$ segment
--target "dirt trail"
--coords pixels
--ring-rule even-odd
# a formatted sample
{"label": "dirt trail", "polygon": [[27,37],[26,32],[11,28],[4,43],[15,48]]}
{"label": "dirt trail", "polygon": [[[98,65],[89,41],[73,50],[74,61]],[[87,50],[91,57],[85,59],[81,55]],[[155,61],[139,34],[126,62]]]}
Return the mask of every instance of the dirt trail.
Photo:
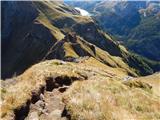
{"label": "dirt trail", "polygon": [[43,96],[43,94],[40,95],[40,100],[39,100],[35,103],[30,105],[30,110],[28,115],[26,119],[27,120],[65,120],[69,119],[64,116],[63,118],[63,112],[65,109],[65,105],[62,101],[62,93],[63,95],[62,91],[66,89],[62,87],[61,88],[57,88],[52,90],[53,91],[45,91]]}
{"label": "dirt trail", "polygon": [[[25,99],[25,103],[15,109],[14,110],[12,114],[7,116],[8,117],[12,119],[19,120],[70,120],[70,116],[68,112],[65,108],[66,104],[62,102],[62,98],[66,89],[68,89],[74,81],[93,80],[97,77],[103,76],[107,78],[107,77],[111,78],[116,76],[106,71],[101,70],[97,68],[84,65],[82,63],[78,66],[74,64],[62,62],[58,62],[56,61],[55,63],[51,62],[51,63],[48,62],[45,66],[41,64],[45,64],[43,63],[42,63],[38,66],[34,68],[34,71],[29,71],[21,77],[17,78],[17,82],[13,88],[16,89],[16,85],[20,86],[19,90],[26,90],[22,83],[24,81],[30,81],[26,83],[24,83],[28,86],[33,86],[29,83],[34,83],[35,87],[34,89],[34,85],[32,89],[28,88],[29,92],[28,91],[29,97]],[[17,89],[17,92],[22,96],[23,91],[19,92]],[[22,78],[23,80],[22,82],[21,80]],[[18,100],[18,96],[17,99],[15,98],[17,100]]]}
{"label": "dirt trail", "polygon": [[30,105],[29,104],[29,108],[28,112],[27,117],[23,118],[26,120],[69,120],[70,118],[70,117],[67,113],[65,109],[65,105],[62,101],[62,95],[75,79],[78,80],[78,79],[73,77],[73,78],[66,77],[60,78],[62,77],[58,77],[56,78],[48,78],[47,82],[46,80],[46,85],[44,89],[38,95],[36,94],[32,96],[32,101]]}

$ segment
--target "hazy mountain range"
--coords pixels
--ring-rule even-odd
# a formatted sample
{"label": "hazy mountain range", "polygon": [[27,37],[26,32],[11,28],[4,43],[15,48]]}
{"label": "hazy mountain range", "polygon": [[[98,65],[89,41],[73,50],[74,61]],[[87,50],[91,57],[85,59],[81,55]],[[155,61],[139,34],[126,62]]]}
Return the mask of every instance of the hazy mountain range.
{"label": "hazy mountain range", "polygon": [[132,51],[146,57],[150,59],[159,61],[160,59],[160,50],[158,44],[160,41],[160,28],[159,30],[160,22],[160,2],[156,1],[142,1],[140,2],[130,1],[83,1],[80,1],[76,2],[72,2],[66,3],[72,6],[74,6],[79,7],[88,11],[93,15],[92,17],[96,19],[101,26],[105,31],[110,33],[113,35],[127,47]]}

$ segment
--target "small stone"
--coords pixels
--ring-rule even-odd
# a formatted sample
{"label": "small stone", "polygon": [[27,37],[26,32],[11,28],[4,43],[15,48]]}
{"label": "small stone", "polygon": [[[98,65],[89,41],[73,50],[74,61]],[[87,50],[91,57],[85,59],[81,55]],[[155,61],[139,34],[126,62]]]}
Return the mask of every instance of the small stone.
{"label": "small stone", "polygon": [[49,115],[49,118],[61,118],[61,115],[62,111],[57,109],[57,110],[52,111]]}
{"label": "small stone", "polygon": [[39,120],[38,112],[33,112],[29,114],[28,120]]}
{"label": "small stone", "polygon": [[44,95],[42,94],[40,94],[40,100],[44,100]]}
{"label": "small stone", "polygon": [[37,101],[35,104],[36,106],[41,108],[45,108],[45,102],[41,100]]}

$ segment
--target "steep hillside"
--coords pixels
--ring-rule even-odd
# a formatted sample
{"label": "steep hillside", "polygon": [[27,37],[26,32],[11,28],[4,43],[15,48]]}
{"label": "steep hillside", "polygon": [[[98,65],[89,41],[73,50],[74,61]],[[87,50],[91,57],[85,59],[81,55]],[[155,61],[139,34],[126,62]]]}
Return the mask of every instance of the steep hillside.
{"label": "steep hillside", "polygon": [[152,60],[155,60],[160,61],[160,50],[159,45],[158,45],[160,41],[159,36],[160,38],[160,29],[159,31],[160,25],[160,17],[156,16],[152,16],[145,19],[136,27],[135,27],[127,37],[128,39],[125,44],[129,47],[128,48],[134,51],[139,54],[144,56]]}
{"label": "steep hillside", "polygon": [[78,0],[78,2],[67,2],[67,4],[85,9],[92,13],[92,17],[94,17],[105,31],[110,33],[118,38],[119,41],[123,42],[125,46],[129,48],[132,51],[150,59],[153,60],[159,61],[160,60],[159,53],[160,50],[156,43],[159,43],[159,39],[160,35],[159,36],[160,29],[159,31],[160,19],[159,15],[160,13],[160,2],[158,1],[89,1],[81,2],[81,4]]}
{"label": "steep hillside", "polygon": [[96,21],[91,16],[82,16],[79,11],[66,5],[61,1],[57,2],[53,1],[2,1],[2,80],[0,80],[0,107],[1,113],[0,115],[2,120],[86,120],[117,120],[134,119],[138,120],[145,119],[160,119],[160,100],[159,92],[160,74],[156,73],[152,75],[143,77],[138,77],[141,75],[147,75],[159,70],[160,68],[156,62],[154,63],[145,59],[140,56],[130,53],[124,46],[120,44],[109,34],[104,32]]}
{"label": "steep hillside", "polygon": [[[89,12],[93,12],[93,16],[105,30],[113,34],[124,35],[129,33],[132,28],[139,24],[140,20],[140,16],[138,12],[139,8],[142,8],[146,6],[146,2],[144,1],[137,2],[131,1],[99,1],[95,2],[87,1],[78,5],[77,2],[71,2],[71,5],[78,6],[79,6],[85,9],[91,11]],[[70,2],[67,3],[70,4]],[[89,9],[92,8],[91,10]]]}
{"label": "steep hillside", "polygon": [[[65,93],[65,101],[67,108],[69,114],[70,112],[72,120],[73,119],[78,119],[93,120],[91,119],[100,120],[108,120],[106,119],[115,120],[128,120],[133,119],[138,120],[155,119],[159,119],[159,111],[160,109],[159,96],[157,92],[153,92],[159,90],[160,76],[158,73],[157,75],[153,75],[148,77],[142,78],[139,80],[135,79],[127,81],[118,81],[114,78],[107,79],[102,77],[99,81],[93,80],[95,79],[82,82],[77,82],[73,83],[72,87]],[[150,83],[152,84],[147,84]]]}
{"label": "steep hillside", "polygon": [[88,120],[101,120],[99,119],[107,120],[108,118],[111,120],[134,119],[159,119],[160,117],[159,111],[160,111],[159,91],[160,81],[160,73],[147,77],[135,78],[128,76],[127,71],[123,69],[119,68],[108,67],[100,62],[93,58],[89,58],[87,59],[80,59],[76,63],[72,62],[68,62],[56,60],[45,61],[35,65],[30,68],[21,75],[6,81],[2,81],[1,90],[2,95],[1,100],[1,120],[12,120],[14,119],[19,120],[24,119],[31,120],[35,119],[50,120],[66,120],[68,119],[79,120],[83,119]]}
{"label": "steep hillside", "polygon": [[[154,72],[155,70],[142,60],[139,59],[128,52],[126,50],[123,46],[114,41],[111,36],[103,32],[99,26],[91,17],[87,16],[81,16],[77,10],[67,6],[59,2],[51,2],[47,1],[43,2],[18,2],[15,1],[11,2],[2,2],[2,78],[10,77],[14,74],[19,74],[21,73],[30,66],[40,61],[47,59],[52,59],[56,58],[65,60],[65,56],[70,56],[75,58],[83,56],[91,56],[101,61],[107,65],[116,66],[121,66],[122,68],[129,69],[130,73],[134,73],[135,72],[142,75],[150,74]],[[72,42],[71,38],[67,38],[68,34],[73,34],[78,40]],[[51,52],[50,51],[54,52],[51,54],[47,54]],[[62,50],[64,52],[58,52]]]}
{"label": "steep hillside", "polygon": [[[33,2],[16,2],[12,1],[14,2],[2,2],[2,77],[10,76],[11,75],[15,72],[17,72],[17,74],[32,64],[33,64],[41,60],[46,53],[53,44],[58,40],[64,37],[64,35],[57,29],[51,26],[51,28],[47,27],[41,23],[37,21],[37,19],[40,14],[40,13],[36,7],[31,3]],[[47,24],[47,20],[46,23],[44,24]]]}

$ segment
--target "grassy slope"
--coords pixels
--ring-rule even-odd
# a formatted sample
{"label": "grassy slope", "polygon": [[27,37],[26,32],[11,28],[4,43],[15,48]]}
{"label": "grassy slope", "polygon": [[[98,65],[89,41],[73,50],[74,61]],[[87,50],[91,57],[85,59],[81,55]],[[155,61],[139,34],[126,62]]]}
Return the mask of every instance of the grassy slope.
{"label": "grassy slope", "polygon": [[[32,98],[32,91],[39,92],[41,87],[46,85],[46,79],[49,77],[61,76],[76,77],[80,79],[85,79],[82,77],[87,76],[87,81],[83,81],[75,82],[67,92],[64,96],[64,102],[66,102],[68,111],[70,111],[72,119],[78,118],[80,117],[86,119],[93,119],[93,120],[109,118],[110,119],[127,119],[131,118],[140,119],[156,119],[160,118],[159,111],[160,111],[159,104],[159,95],[154,91],[158,90],[159,84],[158,80],[159,74],[156,75],[156,77],[149,77],[148,79],[153,82],[145,81],[147,77],[143,78],[140,78],[142,82],[130,83],[125,83],[121,81],[124,77],[128,75],[130,69],[122,60],[122,58],[113,56],[97,47],[96,48],[96,56],[90,46],[90,44],[81,40],[77,40],[76,44],[80,45],[80,48],[94,58],[91,58],[84,60],[80,63],[66,63],[55,60],[53,61],[47,61],[36,65],[27,70],[24,74],[16,78],[17,82],[15,84],[1,89],[2,96],[1,117],[8,119],[14,117],[14,111],[21,108],[23,106],[25,106],[26,102]],[[51,31],[51,33],[55,33],[55,37],[59,41],[63,36],[59,29],[51,25],[52,19],[56,18],[58,21],[62,16],[49,15],[51,9],[43,9],[48,11],[48,13],[44,15],[41,13],[37,20]],[[81,55],[76,52],[77,46],[76,48],[70,40],[61,46],[66,52],[65,56],[72,56],[76,57]],[[84,19],[80,19],[81,17],[75,15],[73,19],[80,20],[83,24],[87,22],[88,18]],[[105,61],[108,62],[108,65],[101,63]],[[73,18],[67,14],[63,15],[65,16]],[[142,103],[141,101],[145,99],[146,102]],[[58,11],[57,15],[62,15]],[[124,52],[127,57],[128,53]],[[48,19],[48,15],[51,19]],[[130,84],[133,86],[131,88]],[[149,87],[152,86],[152,89]]]}
{"label": "grassy slope", "polygon": [[[97,19],[98,23],[103,27],[106,32],[109,32],[116,36],[125,43],[128,48],[136,53],[140,54],[141,55],[150,59],[159,61],[160,51],[158,46],[160,33],[159,28],[160,24],[159,14],[155,15],[157,13],[152,11],[159,9],[158,2],[156,6],[151,5],[151,3],[147,3],[152,7],[145,8],[147,9],[142,9],[140,10],[141,16],[138,12],[138,8],[137,10],[136,7],[138,4],[144,6],[145,6],[145,2],[124,2],[116,3],[115,1],[111,2],[112,1],[106,2],[108,1],[96,2],[91,1],[82,2],[84,3],[77,1],[79,2],[73,1],[75,2],[65,2],[68,4],[72,6],[78,6],[89,11],[90,12],[95,12],[94,15],[95,19]],[[121,10],[116,12],[112,9],[117,9],[119,8],[123,9]],[[142,16],[144,15],[142,11],[146,11],[147,17]],[[130,13],[126,14],[127,10]],[[128,19],[125,18],[127,17]]]}
{"label": "grassy slope", "polygon": [[[70,45],[70,43],[65,43],[62,48],[56,50],[56,51],[63,50],[63,52],[67,54],[66,56],[72,56],[73,53],[75,57],[83,56],[90,54],[90,56],[101,59],[101,61],[108,63],[108,59],[110,63],[111,61],[112,60],[107,58],[116,58],[112,61],[121,61],[120,64],[123,66],[125,62],[126,63],[139,74],[144,75],[153,73],[153,70],[143,61],[138,60],[135,56],[130,55],[123,47],[124,46],[119,45],[113,40],[111,36],[103,32],[91,17],[77,15],[79,14],[73,9],[59,3],[51,2],[34,2],[32,7],[36,10],[37,16],[32,22],[30,26],[24,24],[23,27],[24,29],[17,27],[15,31],[16,37],[13,36],[13,42],[9,48],[4,60],[6,64],[3,64],[3,73],[10,73],[10,77],[13,72],[23,72],[23,70],[27,68],[31,65],[36,63],[40,61],[45,57],[48,52],[56,43],[64,38],[65,34],[70,31],[74,32],[81,37],[86,41],[96,46],[98,50],[95,56],[91,48],[91,47],[82,42],[77,46],[75,45]],[[78,48],[82,48],[85,54],[78,53]],[[16,52],[16,54],[11,62],[10,60],[11,52],[13,56]],[[52,56],[55,56],[51,58],[56,58],[63,53]],[[108,52],[107,56],[105,52],[99,53],[103,50]],[[30,53],[34,54],[34,58],[32,55],[26,56]],[[21,51],[22,48],[24,52],[20,53],[16,51]],[[29,35],[24,38],[22,37],[26,34]],[[25,45],[26,47],[20,48]],[[30,29],[34,29],[30,32]],[[16,47],[17,49],[12,50]],[[22,25],[18,25],[21,27]],[[123,65],[121,63],[123,61]],[[21,40],[24,39],[24,41]],[[27,27],[27,32],[26,30]]]}
{"label": "grassy slope", "polygon": [[[97,71],[102,68],[99,68],[93,67],[90,65],[89,64],[87,68],[86,65],[88,64],[82,64],[84,63],[79,64],[73,63],[68,63],[64,64],[63,62],[56,60],[52,60],[54,61],[49,61],[43,62],[34,66],[29,69],[23,74],[20,76],[16,78],[17,82],[15,85],[11,85],[3,89],[4,92],[0,91],[2,92],[2,116],[4,117],[10,114],[10,111],[12,115],[14,113],[12,113],[16,108],[17,110],[20,106],[25,105],[26,102],[31,99],[31,95],[32,91],[34,91],[38,92],[42,86],[45,86],[45,81],[48,77],[65,76],[65,75],[69,77],[73,76],[78,77],[86,75],[88,76],[89,74],[90,73],[86,71],[92,71],[97,72],[100,74],[106,74],[103,71],[100,73]],[[105,70],[109,73],[114,74],[114,70],[118,69],[116,68],[107,67],[109,68]],[[96,64],[96,63],[104,68],[106,67],[106,66],[99,62],[93,59],[92,61],[94,60],[94,64]],[[126,71],[120,68],[117,68],[121,71],[119,72],[120,74],[122,70],[122,76],[126,75],[127,73]],[[18,93],[18,97],[17,95]]]}
{"label": "grassy slope", "polygon": [[[27,101],[31,100],[33,92],[37,94],[40,92],[42,87],[46,87],[46,80],[49,78],[53,78],[66,76],[70,78],[75,78],[81,80],[73,83],[69,89],[64,94],[63,102],[66,104],[66,108],[69,112],[71,114],[71,118],[74,119],[96,120],[101,119],[116,119],[116,120],[133,118],[138,119],[157,119],[160,117],[159,110],[160,110],[159,105],[160,105],[158,92],[154,92],[159,88],[159,74],[143,78],[143,77],[138,79],[136,78],[138,82],[135,84],[128,81],[122,81],[127,75],[127,71],[121,68],[113,68],[105,65],[98,61],[93,58],[88,58],[90,59],[83,60],[79,63],[64,62],[57,60],[46,61],[33,66],[20,76],[15,78],[16,82],[12,85],[6,86],[1,89],[2,96],[1,117],[8,120],[14,117],[14,111],[20,109],[21,107],[26,105]],[[141,103],[143,99],[145,102]],[[129,85],[132,84],[132,86]]]}
{"label": "grassy slope", "polygon": [[[11,21],[11,25],[13,24],[13,26],[12,26],[8,26],[12,28],[12,35],[9,42],[7,43],[8,45],[5,53],[3,53],[2,62],[2,75],[4,78],[7,77],[11,77],[14,73],[17,74],[21,73],[27,68],[41,60],[42,60],[45,55],[53,44],[60,40],[64,37],[63,33],[60,32],[60,30],[52,25],[51,24],[41,11],[34,6],[35,5],[30,2],[19,2],[14,4],[18,5],[17,10],[15,13],[18,12],[17,14],[22,13],[18,16],[16,15],[12,17]],[[8,6],[6,9],[10,9]],[[26,19],[24,14],[26,14]],[[33,17],[34,14],[34,19]]]}
{"label": "grassy slope", "polygon": [[[152,73],[152,69],[151,71],[148,65],[147,65],[146,69],[139,67],[139,64],[141,64],[141,61],[138,62],[138,64],[134,64],[134,57],[131,57],[129,53],[125,50],[124,51],[123,46],[120,46],[116,45],[116,44],[109,35],[105,34],[102,30],[101,31],[90,17],[85,17],[68,13],[64,14],[64,13],[56,9],[56,7],[61,7],[60,8],[62,7],[58,5],[55,7],[54,8],[55,4],[51,9],[48,4],[36,3],[37,8],[46,16],[47,20],[51,22],[52,20],[52,27],[53,25],[55,26],[58,28],[59,28],[65,32],[69,32],[72,31],[84,38],[87,41],[93,44],[106,51],[110,54],[113,55],[120,56],[124,59],[121,59],[125,62],[128,61],[128,64],[134,69],[136,69],[137,73],[144,74]],[[65,51],[65,53],[69,55],[66,56],[72,56],[73,58],[72,54],[76,55],[73,57],[84,56],[84,54],[78,53],[80,54],[75,53],[76,49],[78,49],[78,47],[69,45],[70,44],[66,43],[65,44],[63,51]],[[85,48],[86,47],[85,43],[81,43],[80,45],[81,49]],[[107,62],[108,59],[107,59],[104,57],[101,57],[101,60]],[[101,44],[100,40],[104,41],[104,45]],[[88,32],[87,29],[89,29],[94,30],[89,32]],[[90,51],[88,48],[87,53],[89,52],[90,55],[91,49]],[[103,54],[99,52],[98,52],[98,54]],[[40,20],[45,18],[42,17]],[[127,59],[125,56],[128,56]],[[122,54],[124,53],[124,57]],[[71,27],[67,26],[70,25]],[[91,55],[92,57],[93,55],[93,54]],[[102,59],[102,58],[105,59],[103,60]]]}
{"label": "grassy slope", "polygon": [[[71,38],[65,38],[64,40],[57,42],[57,43],[53,49],[50,51],[54,51],[47,55],[52,58],[52,55],[60,55],[61,53],[61,56],[57,56],[58,59],[75,58],[86,56],[90,56],[103,63],[107,66],[110,66],[114,68],[118,68],[119,67],[125,69],[130,75],[137,76],[134,72],[135,72],[135,70],[131,68],[125,63],[121,57],[112,56],[107,52],[86,41],[80,37],[78,36],[74,37],[74,35],[70,34],[67,35]],[[62,54],[63,53],[65,54]]]}
{"label": "grassy slope", "polygon": [[108,120],[106,119],[114,120],[135,119],[137,120],[160,119],[160,113],[159,115],[160,107],[159,96],[158,92],[160,91],[159,89],[160,83],[160,74],[156,74],[151,76],[139,78],[131,81],[123,82],[120,80],[115,79],[117,78],[111,78],[111,79],[100,76],[96,76],[91,79],[93,80],[90,80],[82,82],[75,82],[69,90],[65,93],[64,100],[67,104],[67,108],[73,120],[77,119],[94,120]]}
{"label": "grassy slope", "polygon": [[[64,14],[63,12],[59,11],[53,7],[52,6],[52,10],[54,9],[54,15],[50,14],[53,12],[47,12],[50,11],[51,11],[51,8],[48,8],[48,10],[49,11],[43,11],[49,20],[52,21],[53,25],[54,25],[59,28],[65,32],[71,32],[69,31],[77,32],[75,33],[82,37],[87,41],[106,51],[110,54],[114,56],[118,56],[122,57],[123,61],[128,63],[130,67],[131,67],[136,70],[138,74],[144,75],[153,73],[153,68],[148,65],[148,64],[144,62],[146,61],[140,60],[135,56],[131,55],[130,53],[126,52],[121,45],[117,45],[117,43],[113,41],[111,37],[108,34],[104,33],[92,19],[92,18],[85,16],[81,16],[68,13]],[[40,9],[45,8],[44,4],[40,4],[42,5]],[[91,31],[88,31],[89,30]],[[72,52],[73,54],[73,51]]]}
{"label": "grassy slope", "polygon": [[160,32],[159,28],[160,26],[160,18],[157,17],[159,16],[150,16],[152,17],[144,18],[143,18],[141,22],[138,26],[134,28],[128,36],[128,40],[125,42],[128,47],[129,48],[137,53],[153,60],[155,60],[159,61],[160,60],[159,56],[160,56],[159,50],[160,52],[158,44],[160,39],[159,40]]}

